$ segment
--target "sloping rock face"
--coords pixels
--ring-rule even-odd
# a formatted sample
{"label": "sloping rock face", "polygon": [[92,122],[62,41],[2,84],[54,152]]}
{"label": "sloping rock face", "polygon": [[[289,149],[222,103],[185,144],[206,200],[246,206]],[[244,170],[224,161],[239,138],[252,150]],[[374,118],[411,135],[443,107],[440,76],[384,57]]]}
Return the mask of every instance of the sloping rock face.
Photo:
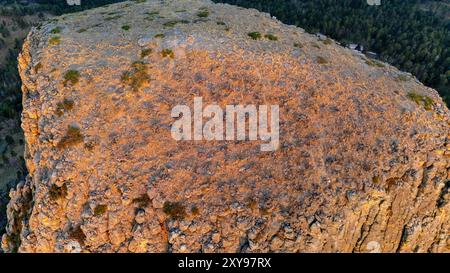
{"label": "sloping rock face", "polygon": [[[165,1],[127,2],[61,17],[31,31],[25,43],[19,60],[24,92],[23,128],[26,136],[26,159],[30,177],[10,194],[12,199],[8,207],[9,224],[1,243],[5,251],[38,252],[384,252],[449,252],[449,171],[450,163],[449,112],[436,92],[389,65],[370,60],[327,39],[323,40],[298,28],[284,25],[268,15],[251,10],[199,0]],[[178,104],[193,106],[194,97],[203,97],[203,104],[234,105],[280,105],[280,147],[274,152],[260,152],[260,141],[175,141],[171,136],[171,109]]]}

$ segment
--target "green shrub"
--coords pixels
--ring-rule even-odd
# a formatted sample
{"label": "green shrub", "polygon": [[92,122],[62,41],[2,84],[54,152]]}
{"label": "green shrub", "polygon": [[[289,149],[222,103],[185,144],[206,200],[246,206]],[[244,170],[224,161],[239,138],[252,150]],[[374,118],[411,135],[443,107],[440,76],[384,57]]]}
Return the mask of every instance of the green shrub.
{"label": "green shrub", "polygon": [[74,85],[78,83],[80,76],[79,72],[76,70],[69,70],[65,73],[64,78],[64,85],[67,85],[65,84],[70,83],[72,85]]}
{"label": "green shrub", "polygon": [[367,64],[371,66],[381,67],[385,67],[385,66],[382,62],[372,59],[367,59],[366,61],[366,65]]}
{"label": "green shrub", "polygon": [[334,42],[330,39],[328,37],[326,40],[322,40],[322,42],[326,45],[330,45]]}
{"label": "green shrub", "polygon": [[156,38],[161,38],[161,39],[165,37],[165,35],[161,33],[157,34],[153,37]]}
{"label": "green shrub", "polygon": [[53,34],[59,34],[61,31],[60,27],[57,27],[51,30],[52,35]]}
{"label": "green shrub", "polygon": [[200,11],[197,13],[197,15],[198,17],[203,18],[207,18],[209,15],[209,11],[205,9]]}
{"label": "green shrub", "polygon": [[146,64],[140,61],[135,61],[131,66],[131,71],[127,71],[122,74],[121,79],[122,82],[131,86],[133,91],[138,91],[142,86],[150,81],[150,77],[147,73],[147,69]]}
{"label": "green shrub", "polygon": [[97,205],[94,210],[94,216],[98,216],[102,215],[107,211],[108,207],[107,205],[101,204],[99,205]]}
{"label": "green shrub", "polygon": [[141,58],[144,58],[152,53],[152,49],[143,49],[141,52]]}
{"label": "green shrub", "polygon": [[426,111],[432,110],[432,106],[434,105],[434,102],[430,97],[413,92],[409,92],[411,93],[408,93],[408,98],[409,98],[414,101],[417,105],[422,105]]}
{"label": "green shrub", "polygon": [[121,28],[126,31],[130,30],[131,27],[128,25],[123,25]]}
{"label": "green shrub", "polygon": [[272,34],[266,34],[264,37],[272,41],[277,41],[278,39],[278,37]]}
{"label": "green shrub", "polygon": [[260,32],[250,32],[249,34],[248,32],[248,36],[252,38],[254,40],[262,39],[261,38],[262,36]]}
{"label": "green shrub", "polygon": [[64,113],[64,112],[72,110],[74,105],[74,101],[69,99],[64,99],[63,101],[58,103],[57,106],[56,112],[58,116],[62,116]]}
{"label": "green shrub", "polygon": [[60,36],[52,36],[49,40],[49,44],[53,46],[56,45],[60,44],[61,40]]}

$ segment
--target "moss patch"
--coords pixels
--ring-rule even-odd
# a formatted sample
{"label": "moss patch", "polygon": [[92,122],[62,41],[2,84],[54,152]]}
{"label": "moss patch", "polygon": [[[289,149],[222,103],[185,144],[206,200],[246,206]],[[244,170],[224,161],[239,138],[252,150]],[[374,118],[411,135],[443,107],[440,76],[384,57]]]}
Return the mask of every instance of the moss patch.
{"label": "moss patch", "polygon": [[278,37],[272,34],[266,34],[264,37],[269,40],[273,41],[277,41],[278,39]]}
{"label": "moss patch", "polygon": [[108,207],[107,205],[101,204],[99,205],[97,205],[94,210],[94,216],[98,216],[102,215],[107,211]]}
{"label": "moss patch", "polygon": [[147,69],[146,64],[140,61],[135,61],[131,66],[131,71],[127,71],[122,74],[121,79],[122,82],[131,86],[132,90],[136,92],[137,91],[145,84],[149,83],[150,82],[150,78],[148,74],[147,73]]}
{"label": "moss patch", "polygon": [[65,112],[69,111],[73,109],[74,104],[73,100],[68,99],[64,99],[63,101],[58,103],[57,106],[56,113],[58,116],[62,116],[64,113]]}
{"label": "moss patch", "polygon": [[78,83],[79,82],[80,74],[77,70],[69,70],[65,73],[64,78],[64,85],[67,85],[65,84],[70,83],[72,85],[74,85]]}
{"label": "moss patch", "polygon": [[262,36],[260,32],[252,32],[248,33],[248,36],[254,40],[257,40],[262,38]]}
{"label": "moss patch", "polygon": [[413,92],[409,92],[411,93],[408,93],[408,97],[418,105],[422,105],[426,111],[432,110],[433,104],[434,106],[434,102],[430,97]]}
{"label": "moss patch", "polygon": [[56,45],[57,45],[61,43],[61,39],[60,36],[52,36],[49,40],[49,44],[53,46]]}

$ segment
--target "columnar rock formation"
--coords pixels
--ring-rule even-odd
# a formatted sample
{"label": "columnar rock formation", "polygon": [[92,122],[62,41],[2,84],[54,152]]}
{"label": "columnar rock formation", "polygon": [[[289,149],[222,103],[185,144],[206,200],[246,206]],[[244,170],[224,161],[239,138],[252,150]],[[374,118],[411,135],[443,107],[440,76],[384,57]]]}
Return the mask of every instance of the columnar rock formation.
{"label": "columnar rock formation", "polygon": [[[26,138],[26,160],[30,176],[10,194],[12,199],[8,207],[9,224],[1,243],[5,251],[40,252],[422,252],[450,252],[449,225],[449,171],[450,163],[449,112],[435,90],[425,87],[412,77],[389,66],[342,47],[332,40],[305,33],[302,29],[285,25],[265,13],[200,0],[166,1],[147,0],[127,2],[60,17],[32,30],[25,42],[19,63],[23,86],[23,127]],[[204,104],[280,105],[280,148],[274,152],[260,152],[261,141],[175,141],[171,136],[171,109],[178,104],[192,105],[194,97],[202,97]]]}

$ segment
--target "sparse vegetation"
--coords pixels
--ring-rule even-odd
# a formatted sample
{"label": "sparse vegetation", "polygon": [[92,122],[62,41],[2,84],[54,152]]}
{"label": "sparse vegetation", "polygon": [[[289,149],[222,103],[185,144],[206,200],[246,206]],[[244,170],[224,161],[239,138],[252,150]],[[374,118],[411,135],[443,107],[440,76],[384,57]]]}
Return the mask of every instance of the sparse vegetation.
{"label": "sparse vegetation", "polygon": [[218,25],[225,26],[226,24],[226,23],[222,21],[218,21],[217,24]]}
{"label": "sparse vegetation", "polygon": [[49,40],[49,44],[53,46],[56,45],[60,44],[61,40],[60,36],[52,36]]}
{"label": "sparse vegetation", "polygon": [[209,15],[209,11],[205,9],[201,10],[197,13],[197,15],[198,17],[203,18],[207,18]]}
{"label": "sparse vegetation", "polygon": [[104,204],[100,204],[96,206],[94,210],[94,216],[98,216],[102,215],[107,211],[108,207],[108,206]]}
{"label": "sparse vegetation", "polygon": [[52,35],[53,34],[59,34],[61,31],[60,27],[57,27],[51,30]]}
{"label": "sparse vegetation", "polygon": [[84,138],[79,128],[75,126],[71,125],[69,125],[67,129],[67,131],[65,135],[60,141],[57,146],[59,149],[63,149],[69,146],[75,145],[82,142]]}
{"label": "sparse vegetation", "polygon": [[156,38],[160,38],[161,39],[165,37],[165,35],[161,33],[157,34],[153,37]]}
{"label": "sparse vegetation", "polygon": [[82,28],[78,30],[77,33],[82,33],[88,30],[86,28]]}
{"label": "sparse vegetation", "polygon": [[126,84],[130,85],[133,91],[137,91],[145,84],[149,83],[150,79],[149,75],[147,73],[147,69],[146,64],[140,61],[135,61],[131,66],[131,71],[127,71],[122,74],[121,81]]}
{"label": "sparse vegetation", "polygon": [[396,80],[399,81],[407,81],[411,78],[405,75],[400,75],[396,77]]}
{"label": "sparse vegetation", "polygon": [[58,116],[62,116],[64,113],[64,112],[72,110],[74,105],[74,101],[69,99],[64,99],[63,101],[58,103],[57,106],[56,112]]}
{"label": "sparse vegetation", "polygon": [[366,64],[370,65],[368,66],[384,67],[386,66],[381,62],[373,59],[367,59],[366,62]]}
{"label": "sparse vegetation", "polygon": [[163,212],[168,215],[172,218],[175,219],[182,219],[186,216],[185,209],[184,205],[183,205],[179,202],[172,202],[166,201],[163,205]]}
{"label": "sparse vegetation", "polygon": [[167,57],[174,58],[174,52],[170,49],[163,49],[161,53],[162,57]]}
{"label": "sparse vegetation", "polygon": [[130,30],[131,27],[128,25],[123,25],[121,28],[126,31]]}
{"label": "sparse vegetation", "polygon": [[321,41],[326,45],[330,45],[334,42],[330,39],[328,38],[324,40]]}
{"label": "sparse vegetation", "polygon": [[302,48],[305,46],[301,43],[297,42],[296,44],[295,42],[293,46],[297,48]]}
{"label": "sparse vegetation", "polygon": [[425,110],[429,111],[433,109],[432,108],[434,104],[434,102],[430,97],[413,92],[409,92],[411,93],[408,93],[408,98],[409,98],[414,101],[417,105],[421,105],[423,106]]}
{"label": "sparse vegetation", "polygon": [[141,58],[144,58],[152,53],[152,49],[143,49],[141,52]]}
{"label": "sparse vegetation", "polygon": [[67,85],[67,83],[71,83],[69,84],[74,85],[78,83],[80,77],[80,73],[76,70],[69,70],[65,73],[64,78],[64,85]]}
{"label": "sparse vegetation", "polygon": [[273,41],[277,41],[278,39],[278,37],[272,34],[265,34],[264,37],[269,40]]}
{"label": "sparse vegetation", "polygon": [[260,32],[251,32],[247,34],[249,35],[248,36],[252,38],[253,40],[257,40],[262,38],[262,36]]}

